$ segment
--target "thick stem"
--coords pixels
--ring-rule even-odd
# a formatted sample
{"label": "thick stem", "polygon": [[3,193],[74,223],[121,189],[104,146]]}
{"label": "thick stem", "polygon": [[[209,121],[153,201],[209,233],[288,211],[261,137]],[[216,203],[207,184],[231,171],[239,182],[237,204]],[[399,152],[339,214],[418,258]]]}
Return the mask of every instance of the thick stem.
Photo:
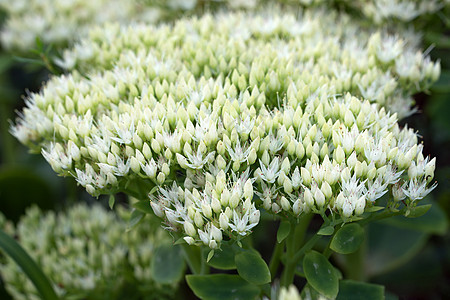
{"label": "thick stem", "polygon": [[312,217],[312,214],[309,214],[302,217],[296,225],[294,221],[291,224],[291,231],[286,241],[286,252],[285,267],[282,275],[281,282],[282,286],[287,287],[292,284],[295,276],[295,271],[298,261],[294,259],[296,253],[303,243],[306,232]]}
{"label": "thick stem", "polygon": [[3,164],[15,164],[15,147],[13,138],[9,132],[9,125],[8,121],[11,116],[12,109],[10,105],[4,100],[0,102],[0,126],[2,142],[3,143],[2,160]]}
{"label": "thick stem", "polygon": [[359,249],[355,252],[347,255],[345,255],[346,264],[345,265],[346,277],[353,280],[360,281],[366,281],[367,277],[365,273],[365,258],[366,248],[364,242]]}
{"label": "thick stem", "polygon": [[285,244],[284,240],[283,242],[279,243],[276,243],[275,247],[274,248],[271,259],[269,264],[269,268],[272,278],[273,279],[276,275],[280,262],[281,255],[282,255]]}

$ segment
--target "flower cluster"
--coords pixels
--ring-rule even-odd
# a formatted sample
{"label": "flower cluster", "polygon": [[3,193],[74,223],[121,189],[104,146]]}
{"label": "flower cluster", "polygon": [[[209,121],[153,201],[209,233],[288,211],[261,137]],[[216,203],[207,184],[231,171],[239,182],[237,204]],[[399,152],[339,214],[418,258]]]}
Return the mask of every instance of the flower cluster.
{"label": "flower cluster", "polygon": [[[149,261],[156,246],[162,243],[171,241],[162,229],[152,228],[144,224],[138,228],[126,233],[127,225],[125,221],[117,217],[112,212],[108,212],[99,206],[88,207],[84,205],[79,205],[70,209],[65,213],[56,214],[52,212],[44,213],[36,207],[30,208],[15,228],[10,223],[0,222],[9,233],[16,236],[24,249],[29,252],[52,282],[55,290],[62,297],[67,297],[71,299],[84,299],[89,296],[94,298],[106,296],[101,293],[112,293],[120,289],[119,285],[128,281],[137,280],[140,286],[151,287],[156,299],[160,299],[156,295],[163,297],[169,296],[173,286],[162,286],[155,283],[150,275],[150,265]],[[12,259],[6,258],[1,267],[1,275],[7,290],[15,299],[40,299],[37,290],[28,278]]]}
{"label": "flower cluster", "polygon": [[450,1],[446,0],[431,0],[429,1],[413,0],[360,0],[358,1],[349,1],[348,4],[356,8],[362,12],[364,16],[379,24],[389,20],[397,20],[401,22],[409,22],[420,16],[432,14],[441,9],[446,5],[450,4]]}
{"label": "flower cluster", "polygon": [[66,46],[77,38],[86,34],[90,27],[112,21],[130,24],[133,21],[139,21],[154,22],[159,20],[160,14],[158,8],[144,5],[138,1],[108,0],[98,0],[94,1],[84,0],[20,0],[14,1],[0,0],[0,9],[6,12],[7,18],[1,33],[1,43],[5,49],[25,52],[36,47],[36,39],[39,38],[45,45]]}
{"label": "flower cluster", "polygon": [[[152,207],[156,215],[163,218],[168,229],[184,231],[186,242],[217,248],[224,237],[238,239],[249,234],[259,221],[261,209],[297,217],[306,212],[323,213],[328,210],[349,221],[357,217],[387,192],[394,196],[388,205],[395,208],[402,199],[406,205],[414,205],[434,187],[429,186],[434,174],[435,159],[424,158],[415,131],[397,124],[397,114],[388,110],[411,96],[411,87],[424,88],[437,78],[440,68],[419,52],[414,52],[402,41],[381,33],[370,34],[358,31],[348,18],[319,13],[306,13],[298,20],[291,16],[232,14],[181,20],[173,26],[112,26],[91,31],[90,36],[65,53],[63,64],[78,70],[50,80],[40,94],[32,94],[27,101],[27,107],[11,131],[21,142],[42,153],[57,173],[72,176],[94,196],[122,191],[141,197],[157,186],[157,192],[150,195]],[[388,41],[395,41],[391,47],[384,47]]]}

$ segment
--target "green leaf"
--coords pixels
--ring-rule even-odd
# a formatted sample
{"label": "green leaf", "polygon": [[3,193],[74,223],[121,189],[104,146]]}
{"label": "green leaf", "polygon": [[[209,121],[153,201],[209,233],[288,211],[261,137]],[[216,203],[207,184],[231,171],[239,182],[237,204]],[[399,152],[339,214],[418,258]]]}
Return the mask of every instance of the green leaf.
{"label": "green leaf", "polygon": [[384,300],[384,286],[375,284],[364,283],[351,280],[342,280],[339,284],[339,292],[336,300],[356,300],[360,299],[369,300]]}
{"label": "green leaf", "polygon": [[347,254],[355,252],[360,247],[364,240],[364,230],[359,224],[355,223],[351,223],[345,225],[338,230],[331,241],[330,248],[336,252],[343,254]]}
{"label": "green leaf", "polygon": [[109,205],[110,209],[113,209],[115,201],[115,195],[113,194],[111,194],[109,198]]}
{"label": "green leaf", "polygon": [[134,209],[131,214],[131,215],[128,226],[128,230],[130,230],[134,228],[144,217],[145,215],[146,214],[141,211],[136,209]]}
{"label": "green leaf", "polygon": [[209,265],[217,269],[225,270],[229,270],[236,269],[235,258],[235,250],[229,245],[222,244],[220,250],[215,251],[214,255],[208,262]]}
{"label": "green leaf", "polygon": [[214,255],[214,252],[216,251],[212,250],[208,253],[207,260],[208,263]]}
{"label": "green leaf", "polygon": [[239,275],[244,279],[251,283],[259,285],[271,282],[271,275],[268,267],[264,260],[257,254],[253,252],[247,251],[236,254],[235,258],[235,262]]}
{"label": "green leaf", "polygon": [[27,276],[33,283],[36,288],[43,299],[53,300],[58,298],[50,282],[45,275],[41,269],[34,261],[16,241],[8,235],[1,230],[0,231],[0,248],[14,260]]}
{"label": "green leaf", "polygon": [[185,242],[184,238],[179,238],[179,239],[175,241],[173,245],[186,244],[186,240]]}
{"label": "green leaf", "polygon": [[325,256],[315,251],[311,251],[306,254],[303,260],[303,269],[307,280],[310,285],[321,294],[329,298],[334,298],[337,296],[339,289],[339,281],[338,277],[337,272],[334,271],[334,268]]}
{"label": "green leaf", "polygon": [[142,212],[146,214],[152,214],[154,213],[152,208],[151,207],[150,202],[149,200],[145,200],[143,201],[139,201],[132,204],[133,207]]}
{"label": "green leaf", "polygon": [[249,283],[241,278],[237,275],[219,274],[212,275],[187,275],[186,280],[189,286],[196,296],[202,299],[206,300],[210,299],[215,300],[242,300],[255,299],[260,292],[260,289],[256,286]]}
{"label": "green leaf", "polygon": [[328,226],[320,228],[320,230],[316,233],[319,235],[325,235],[323,236],[332,235],[334,232],[334,227],[332,226]]}
{"label": "green leaf", "polygon": [[184,273],[185,266],[183,257],[180,249],[178,246],[174,246],[170,244],[165,244],[167,245],[162,245],[156,248],[151,260],[150,268],[153,280],[159,283],[167,284],[172,283],[179,281]]}
{"label": "green leaf", "polygon": [[376,212],[385,208],[382,206],[371,206],[373,207],[369,207],[364,210],[367,212]]}
{"label": "green leaf", "polygon": [[431,234],[437,234],[442,235],[446,234],[448,227],[448,222],[447,217],[445,213],[439,205],[435,204],[430,209],[426,214],[420,217],[416,218],[406,218],[403,216],[398,216],[386,219],[381,222],[387,224],[400,228],[409,229]]}
{"label": "green leaf", "polygon": [[411,218],[415,218],[423,216],[424,214],[428,212],[428,211],[432,206],[431,204],[427,204],[427,205],[416,206],[416,207],[410,210],[407,210],[407,212],[405,215],[406,217]]}
{"label": "green leaf", "polygon": [[277,242],[280,243],[289,235],[291,227],[291,225],[289,221],[285,220],[280,223],[277,233]]}

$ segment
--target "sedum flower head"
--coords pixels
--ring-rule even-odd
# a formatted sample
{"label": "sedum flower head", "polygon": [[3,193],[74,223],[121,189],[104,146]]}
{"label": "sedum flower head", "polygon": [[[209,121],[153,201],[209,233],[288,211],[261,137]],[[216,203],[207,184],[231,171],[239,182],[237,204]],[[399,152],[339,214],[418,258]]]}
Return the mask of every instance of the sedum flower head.
{"label": "sedum flower head", "polygon": [[4,49],[25,52],[36,47],[36,39],[40,39],[45,44],[60,47],[72,43],[77,37],[85,36],[90,27],[112,21],[126,23],[139,20],[150,22],[156,22],[162,16],[160,11],[156,6],[145,5],[139,1],[105,0],[90,1],[86,0],[20,0],[14,1],[0,0],[0,7],[7,15],[6,21],[2,28],[0,38]]}
{"label": "sedum flower head", "polygon": [[[125,234],[127,225],[125,221],[117,217],[112,212],[108,212],[99,206],[88,207],[84,205],[79,205],[70,209],[65,213],[56,214],[52,212],[44,213],[36,207],[32,207],[20,221],[15,228],[9,223],[1,225],[12,235],[16,236],[21,245],[35,260],[52,282],[55,290],[60,297],[74,299],[84,299],[88,297],[102,297],[108,293],[118,292],[119,285],[134,279],[138,285],[151,288],[155,296],[167,297],[171,294],[164,290],[171,286],[161,286],[153,281],[150,271],[150,262],[155,246],[165,242],[170,242],[162,230],[152,228],[146,224]],[[19,269],[14,261],[7,257],[1,266],[1,274],[8,292],[16,299],[40,299],[38,292],[23,271]]]}
{"label": "sedum flower head", "polygon": [[[81,42],[93,56],[81,57],[75,48],[65,53],[65,61],[71,61],[74,72],[51,79],[39,94],[32,94],[12,133],[25,144],[42,153],[57,173],[73,177],[94,196],[122,191],[142,198],[157,185],[157,192],[150,194],[151,205],[156,215],[162,218],[168,229],[184,232],[187,244],[205,244],[214,249],[226,238],[240,239],[249,234],[258,223],[261,210],[297,217],[308,212],[323,214],[327,209],[347,220],[358,218],[384,194],[405,195],[404,204],[413,206],[435,186],[430,186],[436,160],[424,157],[415,130],[398,126],[396,113],[389,111],[390,104],[404,100],[412,87],[426,87],[437,77],[436,66],[427,59],[415,59],[420,76],[404,77],[397,73],[395,61],[383,62],[377,55],[383,33],[362,33],[357,40],[354,36],[356,29],[345,16],[317,14],[304,13],[298,20],[292,16],[232,14],[181,20],[173,26],[111,26],[91,31],[90,38]],[[411,54],[411,50],[405,45],[394,61]],[[390,201],[388,207],[399,206],[398,202]]]}

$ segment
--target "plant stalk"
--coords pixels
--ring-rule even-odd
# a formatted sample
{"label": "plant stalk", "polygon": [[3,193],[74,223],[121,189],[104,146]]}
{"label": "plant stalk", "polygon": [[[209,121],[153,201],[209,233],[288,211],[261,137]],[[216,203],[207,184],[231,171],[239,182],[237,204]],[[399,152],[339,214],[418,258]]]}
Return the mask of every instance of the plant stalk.
{"label": "plant stalk", "polygon": [[308,214],[299,220],[298,224],[294,221],[291,222],[291,230],[289,235],[286,241],[286,249],[285,268],[282,275],[281,280],[281,285],[287,287],[293,283],[295,275],[295,270],[299,259],[295,259],[296,253],[303,243],[306,232],[312,218],[312,214]]}

